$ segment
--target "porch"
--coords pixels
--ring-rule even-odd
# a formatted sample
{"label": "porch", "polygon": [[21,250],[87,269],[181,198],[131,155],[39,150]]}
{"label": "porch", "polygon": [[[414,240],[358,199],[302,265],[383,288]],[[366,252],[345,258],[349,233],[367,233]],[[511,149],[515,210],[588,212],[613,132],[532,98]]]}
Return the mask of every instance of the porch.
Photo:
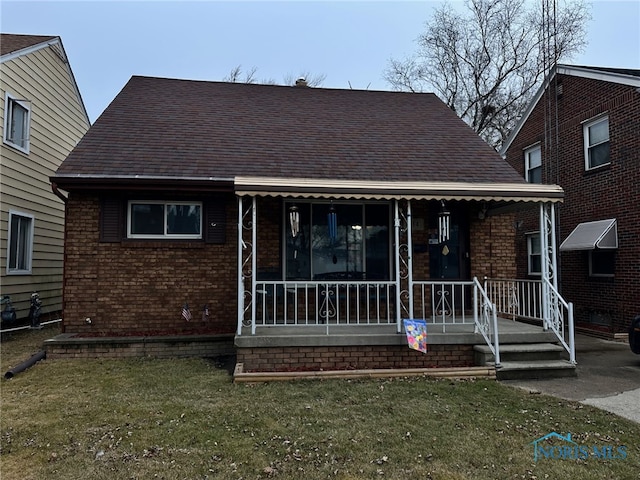
{"label": "porch", "polygon": [[[513,228],[509,212],[522,197],[486,198],[473,195],[468,199],[456,198],[375,199],[361,194],[341,200],[320,194],[317,200],[287,192],[265,191],[263,196],[238,197],[238,319],[235,344],[238,350],[238,361],[251,371],[270,371],[415,367],[462,367],[476,365],[475,347],[481,345],[488,350],[483,357],[501,368],[501,345],[553,343],[559,345],[573,365],[575,361],[572,306],[559,295],[556,285],[554,201],[540,202],[540,259],[542,274],[538,281],[471,277],[477,271],[514,272]],[[430,351],[426,355],[407,349],[402,319],[424,319],[428,325]],[[526,320],[534,324],[513,321]]]}

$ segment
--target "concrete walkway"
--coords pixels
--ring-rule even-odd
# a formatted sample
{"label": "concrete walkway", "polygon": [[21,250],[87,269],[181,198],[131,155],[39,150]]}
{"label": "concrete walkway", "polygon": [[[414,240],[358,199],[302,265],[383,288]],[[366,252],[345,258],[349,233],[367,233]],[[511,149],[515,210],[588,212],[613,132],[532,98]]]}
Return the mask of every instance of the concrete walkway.
{"label": "concrete walkway", "polygon": [[569,400],[577,401],[603,409],[634,421],[640,423],[640,356],[631,352],[628,343],[610,341],[583,335],[576,335],[577,377],[539,380],[519,380],[503,381],[504,384],[511,385]]}

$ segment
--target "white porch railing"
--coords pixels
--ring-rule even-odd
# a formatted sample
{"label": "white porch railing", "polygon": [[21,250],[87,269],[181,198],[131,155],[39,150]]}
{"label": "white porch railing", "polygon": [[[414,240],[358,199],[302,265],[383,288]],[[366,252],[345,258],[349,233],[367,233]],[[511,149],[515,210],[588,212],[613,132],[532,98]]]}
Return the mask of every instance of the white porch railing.
{"label": "white porch railing", "polygon": [[[499,315],[516,319],[528,319],[541,321],[545,329],[551,328],[562,345],[568,353],[571,362],[575,364],[575,348],[573,304],[565,301],[551,282],[546,281],[547,288],[542,288],[545,284],[540,280],[489,279],[485,277],[485,290],[490,299],[495,303]],[[549,314],[545,315],[545,305]]]}
{"label": "white porch railing", "polygon": [[[253,318],[251,325],[253,334],[257,326],[280,326],[323,325],[329,334],[329,325],[397,325],[397,284],[393,281],[256,281]],[[476,278],[471,281],[413,281],[413,308],[401,307],[407,317],[424,318],[431,327],[437,326],[443,333],[461,331],[452,327],[463,325],[472,326],[475,333],[481,333],[499,362],[499,351],[496,308]]]}
{"label": "white porch railing", "polygon": [[428,325],[440,325],[444,334],[448,326],[471,324],[474,325],[474,332],[481,334],[494,355],[496,366],[500,365],[500,359],[497,318],[497,309],[475,276],[471,281],[413,281],[414,291],[414,315],[418,318],[427,318]]}
{"label": "white porch railing", "polygon": [[255,316],[255,326],[323,325],[336,324],[351,325],[396,324],[395,306],[396,298],[396,283],[392,281],[299,281],[256,281]]}
{"label": "white porch railing", "polygon": [[436,325],[442,328],[442,333],[446,332],[446,326],[469,324],[474,324],[474,310],[475,287],[473,281],[440,281],[413,281],[414,317],[426,319],[430,325]]}
{"label": "white porch railing", "polygon": [[511,318],[515,320],[518,318],[531,319],[542,319],[542,285],[540,280],[491,279],[485,277],[484,289],[489,297],[496,305],[498,313],[505,318]]}

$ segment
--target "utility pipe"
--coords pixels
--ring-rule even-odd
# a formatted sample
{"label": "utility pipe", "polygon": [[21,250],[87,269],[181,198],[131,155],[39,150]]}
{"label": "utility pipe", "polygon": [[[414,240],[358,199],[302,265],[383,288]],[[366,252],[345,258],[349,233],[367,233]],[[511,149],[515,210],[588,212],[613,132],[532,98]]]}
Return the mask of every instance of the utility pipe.
{"label": "utility pipe", "polygon": [[43,349],[33,355],[28,359],[5,373],[5,379],[10,379],[14,377],[14,375],[23,371],[32,366],[39,361],[46,358],[46,353]]}

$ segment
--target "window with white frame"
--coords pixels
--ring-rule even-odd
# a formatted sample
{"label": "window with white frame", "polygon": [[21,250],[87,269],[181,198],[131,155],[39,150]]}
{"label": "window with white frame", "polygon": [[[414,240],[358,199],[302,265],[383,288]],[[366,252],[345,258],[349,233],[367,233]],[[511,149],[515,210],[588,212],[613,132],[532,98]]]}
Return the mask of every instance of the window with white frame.
{"label": "window with white frame", "polygon": [[34,234],[34,216],[19,212],[9,211],[9,222],[7,250],[7,274],[30,274],[32,269],[33,236]]}
{"label": "window with white frame", "polygon": [[541,275],[541,258],[540,239],[540,235],[538,232],[527,235],[527,246],[528,268],[528,275]]}
{"label": "window with white frame", "polygon": [[588,122],[583,125],[584,141],[585,169],[588,170],[610,163],[609,123],[608,115]]}
{"label": "window with white frame", "polygon": [[525,150],[525,178],[527,182],[541,184],[542,180],[541,147],[539,145],[532,147]]}
{"label": "window with white frame", "polygon": [[29,102],[25,100],[19,100],[6,93],[5,102],[5,114],[4,137],[4,142],[26,153],[29,153],[30,115],[30,111]]}
{"label": "window with white frame", "polygon": [[175,202],[153,201],[130,201],[128,205],[127,234],[128,238],[155,239],[169,238],[176,239],[202,239],[202,202]]}

